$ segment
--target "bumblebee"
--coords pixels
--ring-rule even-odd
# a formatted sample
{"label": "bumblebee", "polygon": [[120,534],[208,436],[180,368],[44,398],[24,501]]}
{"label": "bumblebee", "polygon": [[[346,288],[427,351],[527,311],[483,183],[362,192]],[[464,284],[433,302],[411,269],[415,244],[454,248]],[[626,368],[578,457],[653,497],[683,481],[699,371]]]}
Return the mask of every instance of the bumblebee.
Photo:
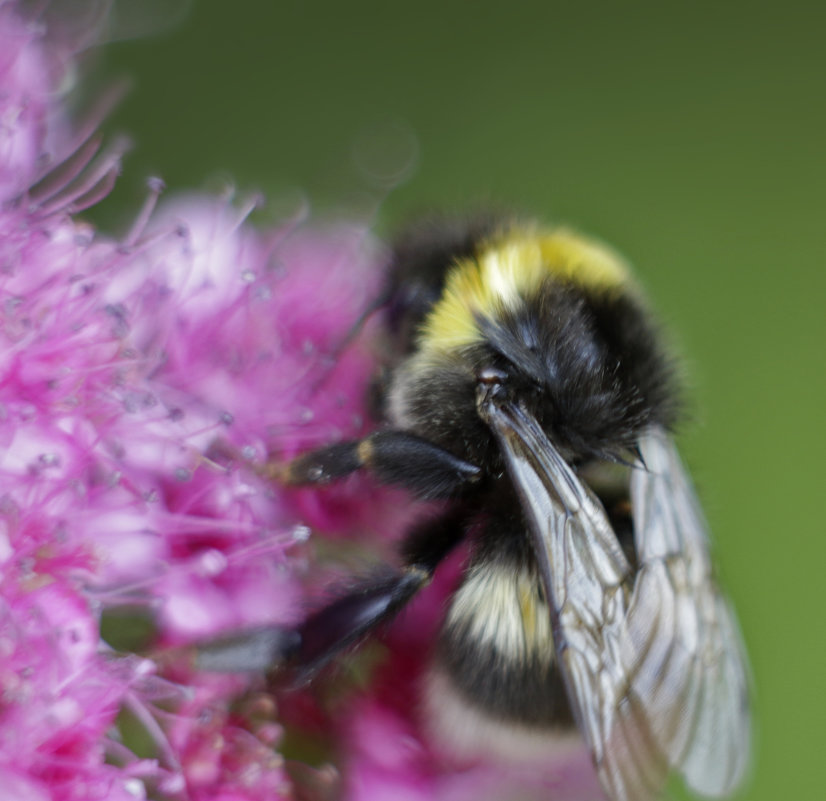
{"label": "bumblebee", "polygon": [[606,246],[567,230],[489,219],[471,222],[427,222],[398,241],[381,305],[392,353],[381,391],[384,426],[364,439],[334,444],[298,457],[282,470],[281,479],[292,485],[324,484],[361,469],[420,498],[447,499],[443,513],[403,535],[400,567],[362,584],[313,614],[293,632],[259,632],[241,651],[247,663],[285,662],[309,674],[398,612],[430,580],[441,561],[464,539],[471,555],[445,616],[428,688],[428,704],[437,728],[469,751],[489,746],[522,751],[551,746],[553,739],[578,731],[590,750],[601,783],[612,801],[645,801],[659,796],[670,772],[679,772],[692,790],[704,796],[721,797],[736,789],[747,769],[750,735],[748,671],[734,614],[715,583],[703,517],[670,435],[680,411],[672,361],[623,260]]}

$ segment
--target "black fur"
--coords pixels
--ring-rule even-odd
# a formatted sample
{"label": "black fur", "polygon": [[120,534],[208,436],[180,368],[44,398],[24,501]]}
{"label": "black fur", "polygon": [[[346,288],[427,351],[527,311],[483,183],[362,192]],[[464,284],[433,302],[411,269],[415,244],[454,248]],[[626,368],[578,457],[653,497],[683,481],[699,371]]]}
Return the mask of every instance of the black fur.
{"label": "black fur", "polygon": [[476,412],[477,377],[489,367],[505,373],[510,391],[528,406],[566,457],[574,461],[627,459],[641,431],[651,424],[672,428],[679,408],[673,366],[659,346],[655,328],[637,302],[624,294],[594,292],[548,280],[516,309],[501,310],[495,319],[485,317],[478,320],[485,342],[448,356],[424,371],[419,365],[401,365],[394,378],[395,390],[405,397],[405,415],[414,431],[474,463],[499,463],[491,433]]}
{"label": "black fur", "polygon": [[426,519],[412,528],[405,536],[400,548],[400,554],[404,563],[417,566],[432,573],[445,557],[465,537],[474,514],[472,509],[466,504],[454,503],[449,510],[433,518]]}
{"label": "black fur", "polygon": [[620,459],[635,446],[639,433],[652,423],[669,428],[674,422],[674,383],[671,363],[662,353],[653,329],[641,307],[629,296],[612,292],[597,292],[548,280],[514,310],[504,310],[494,319],[479,320],[489,349],[505,359],[504,371],[515,395],[521,398],[565,454],[576,459]]}
{"label": "black fur", "polygon": [[508,661],[492,650],[479,645],[469,633],[460,629],[448,630],[444,634],[438,654],[439,661],[449,674],[454,690],[460,694],[468,705],[479,708],[494,719],[543,728],[572,725],[573,721],[561,676],[554,663],[542,664],[536,659],[522,662]]}
{"label": "black fur", "polygon": [[[428,371],[409,371],[403,366],[396,370],[392,392],[404,396],[405,414],[412,431],[476,465],[483,465],[488,473],[491,465],[500,464],[499,453],[490,430],[476,413],[476,369],[491,362],[491,354],[482,349],[471,349],[462,359],[446,357]],[[398,421],[390,419],[389,425],[397,425]]]}

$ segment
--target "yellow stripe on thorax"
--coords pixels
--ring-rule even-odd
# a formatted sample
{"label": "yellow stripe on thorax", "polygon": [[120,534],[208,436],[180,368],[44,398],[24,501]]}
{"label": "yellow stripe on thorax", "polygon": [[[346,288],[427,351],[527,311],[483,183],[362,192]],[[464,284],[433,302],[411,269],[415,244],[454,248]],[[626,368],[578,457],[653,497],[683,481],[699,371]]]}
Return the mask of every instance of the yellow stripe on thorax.
{"label": "yellow stripe on thorax", "polygon": [[483,338],[476,317],[496,318],[503,310],[516,307],[522,298],[538,288],[549,278],[595,290],[623,286],[628,280],[628,270],[620,257],[604,245],[562,229],[551,232],[535,231],[523,228],[511,231],[482,245],[477,256],[460,259],[448,274],[444,292],[424,322],[420,344],[422,350],[446,351],[476,343]]}

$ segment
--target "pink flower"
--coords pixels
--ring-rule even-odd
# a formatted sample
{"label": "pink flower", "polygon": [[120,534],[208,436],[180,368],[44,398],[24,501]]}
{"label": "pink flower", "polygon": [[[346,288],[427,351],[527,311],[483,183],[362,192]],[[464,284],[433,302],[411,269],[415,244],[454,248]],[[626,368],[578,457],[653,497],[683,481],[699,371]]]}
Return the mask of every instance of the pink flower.
{"label": "pink flower", "polygon": [[49,97],[54,88],[54,76],[50,74],[41,39],[35,31],[18,17],[12,4],[4,3],[0,5],[0,84],[3,88],[0,98],[0,200],[5,200],[26,189],[35,177],[38,158],[42,155],[48,116],[52,110]]}
{"label": "pink flower", "polygon": [[[12,3],[0,6],[0,523],[0,786],[20,799],[134,798],[157,792],[175,798],[281,798],[290,787],[277,746],[277,723],[257,727],[228,713],[230,702],[244,689],[245,681],[184,675],[171,684],[160,679],[152,662],[112,655],[100,635],[101,617],[123,605],[153,610],[160,637],[168,643],[185,642],[244,626],[294,621],[303,613],[301,579],[308,521],[335,519],[339,531],[360,524],[366,504],[354,486],[332,489],[303,518],[301,493],[277,492],[248,469],[211,454],[234,449],[261,463],[272,450],[287,456],[316,443],[364,431],[362,400],[372,361],[364,344],[335,360],[332,353],[375,290],[379,253],[360,226],[341,223],[320,231],[296,223],[257,233],[244,222],[251,206],[235,208],[227,198],[188,197],[151,213],[160,187],[156,183],[132,230],[120,241],[105,238],[71,215],[105,194],[119,168],[119,146],[96,157],[98,144],[90,128],[73,137],[62,121],[55,53],[62,52],[43,26],[22,21]],[[121,740],[118,721],[127,711],[155,744],[154,757],[140,760]]]}

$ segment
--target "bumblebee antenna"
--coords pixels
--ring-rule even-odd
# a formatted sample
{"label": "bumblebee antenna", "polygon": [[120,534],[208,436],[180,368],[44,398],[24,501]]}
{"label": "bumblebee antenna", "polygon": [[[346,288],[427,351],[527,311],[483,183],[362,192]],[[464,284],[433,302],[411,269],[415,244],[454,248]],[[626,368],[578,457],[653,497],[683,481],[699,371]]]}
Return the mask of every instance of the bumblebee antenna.
{"label": "bumblebee antenna", "polygon": [[377,311],[388,304],[391,294],[390,289],[385,289],[381,294],[370,303],[354,322],[341,341],[332,352],[331,356],[336,359],[345,351],[360,334],[364,326],[371,316]]}
{"label": "bumblebee antenna", "polygon": [[391,294],[389,289],[385,289],[382,293],[371,302],[367,306],[355,320],[344,336],[328,355],[327,360],[327,366],[309,388],[310,396],[314,396],[324,385],[329,378],[333,367],[340,357],[352,344],[359,336],[370,317],[377,311],[388,304]]}

